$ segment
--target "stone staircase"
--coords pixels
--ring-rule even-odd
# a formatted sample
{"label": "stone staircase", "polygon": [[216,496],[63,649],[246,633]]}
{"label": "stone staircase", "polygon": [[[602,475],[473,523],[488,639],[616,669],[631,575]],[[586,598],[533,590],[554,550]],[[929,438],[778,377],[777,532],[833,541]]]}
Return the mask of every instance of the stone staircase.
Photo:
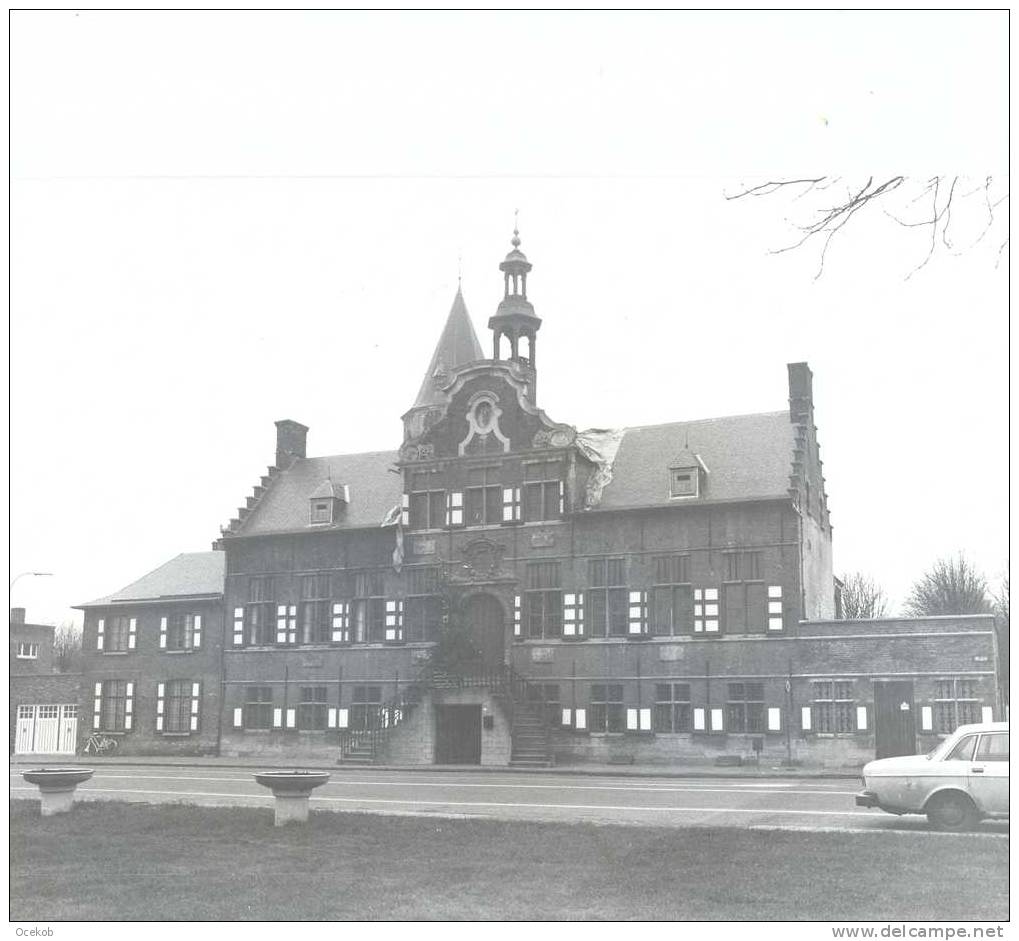
{"label": "stone staircase", "polygon": [[555,763],[550,744],[550,732],[543,702],[513,701],[512,708],[512,724],[511,729],[512,747],[510,765],[516,767],[550,767]]}

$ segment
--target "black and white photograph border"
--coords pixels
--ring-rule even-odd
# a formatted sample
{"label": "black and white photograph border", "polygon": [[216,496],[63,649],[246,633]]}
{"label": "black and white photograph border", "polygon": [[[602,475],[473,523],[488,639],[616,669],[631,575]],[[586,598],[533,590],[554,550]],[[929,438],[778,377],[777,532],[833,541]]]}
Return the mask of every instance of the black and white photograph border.
{"label": "black and white photograph border", "polygon": [[517,930],[511,923],[644,921],[646,931],[894,938],[1006,938],[1009,915],[1009,11],[18,10],[9,11],[10,922],[19,937],[108,936],[260,923],[323,935],[341,921],[373,933],[394,922],[442,922],[448,931]]}

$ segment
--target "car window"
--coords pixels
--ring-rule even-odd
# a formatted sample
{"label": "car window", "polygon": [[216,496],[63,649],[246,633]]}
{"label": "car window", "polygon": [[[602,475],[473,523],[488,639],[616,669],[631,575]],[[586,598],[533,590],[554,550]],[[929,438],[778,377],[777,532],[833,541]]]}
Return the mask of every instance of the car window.
{"label": "car window", "polygon": [[1009,733],[991,733],[982,735],[976,754],[976,761],[1002,761],[1007,762],[1009,758]]}
{"label": "car window", "polygon": [[971,735],[963,738],[952,750],[947,756],[945,760],[951,760],[968,761],[972,759],[977,740],[977,735]]}

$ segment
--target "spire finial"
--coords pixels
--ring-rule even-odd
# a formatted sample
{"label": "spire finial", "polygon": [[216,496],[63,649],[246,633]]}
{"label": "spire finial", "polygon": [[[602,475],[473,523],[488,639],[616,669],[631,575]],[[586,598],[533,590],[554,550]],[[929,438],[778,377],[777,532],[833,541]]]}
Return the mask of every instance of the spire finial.
{"label": "spire finial", "polygon": [[462,287],[462,253],[458,253],[458,293]]}
{"label": "spire finial", "polygon": [[519,209],[514,209],[514,224],[513,237],[510,243],[516,248],[518,248],[520,244],[518,222]]}

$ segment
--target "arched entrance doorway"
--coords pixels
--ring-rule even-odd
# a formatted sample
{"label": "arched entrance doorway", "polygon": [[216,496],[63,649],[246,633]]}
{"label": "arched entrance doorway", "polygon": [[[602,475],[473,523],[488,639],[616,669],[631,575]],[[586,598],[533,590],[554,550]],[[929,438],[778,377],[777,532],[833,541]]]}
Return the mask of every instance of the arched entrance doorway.
{"label": "arched entrance doorway", "polygon": [[476,594],[467,598],[464,603],[464,619],[484,664],[489,667],[498,667],[504,665],[505,651],[505,620],[502,606],[496,598],[489,594]]}

